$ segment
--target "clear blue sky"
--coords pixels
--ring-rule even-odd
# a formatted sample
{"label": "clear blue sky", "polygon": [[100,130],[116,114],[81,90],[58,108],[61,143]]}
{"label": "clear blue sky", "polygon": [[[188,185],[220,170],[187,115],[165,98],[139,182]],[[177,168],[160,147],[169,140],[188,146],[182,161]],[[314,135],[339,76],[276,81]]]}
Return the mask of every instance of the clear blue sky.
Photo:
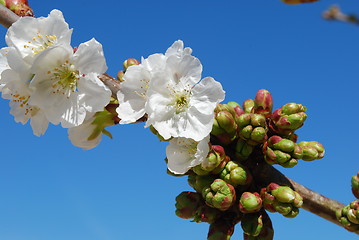
{"label": "clear blue sky", "polygon": [[[125,1],[80,1],[29,1],[37,16],[46,16],[54,8],[61,10],[70,26],[74,29],[72,42],[74,46],[95,37],[103,45],[109,68],[108,73],[114,75],[121,69],[123,60],[130,57],[138,58],[158,52],[163,52],[176,40],[180,39],[193,50],[193,55],[200,59],[204,67],[203,76],[211,76],[221,82],[226,92],[226,101],[237,101],[241,103],[248,98],[253,98],[257,90],[265,87],[273,94],[276,109],[288,102],[298,102],[308,107],[308,118],[303,128],[298,131],[299,140],[317,140],[326,147],[326,158],[313,162],[301,162],[293,169],[281,169],[287,176],[312,189],[346,204],[354,200],[350,188],[350,177],[359,171],[358,156],[358,105],[359,27],[346,24],[321,20],[321,13],[332,4],[339,3],[345,12],[359,12],[358,0],[322,0],[317,3],[297,6],[286,5],[277,0],[238,1],[189,1],[149,0]],[[206,223],[197,224],[176,217],[174,213],[175,197],[184,190],[190,190],[186,178],[174,178],[166,174],[165,155],[165,144],[161,143],[141,124],[109,127],[114,139],[105,138],[97,148],[87,151],[72,146],[67,137],[67,131],[58,126],[51,126],[45,135],[39,138],[33,135],[30,126],[15,123],[9,112],[8,101],[0,98],[1,155],[0,160],[0,240],[64,240],[191,239],[206,239],[208,227]],[[287,219],[278,214],[270,214],[274,225],[276,240],[322,239],[333,240],[341,239],[350,240],[359,239],[356,235],[303,210],[296,219]],[[242,239],[242,232],[238,225],[233,239]],[[4,39],[6,29],[2,28],[0,46],[5,46]]]}

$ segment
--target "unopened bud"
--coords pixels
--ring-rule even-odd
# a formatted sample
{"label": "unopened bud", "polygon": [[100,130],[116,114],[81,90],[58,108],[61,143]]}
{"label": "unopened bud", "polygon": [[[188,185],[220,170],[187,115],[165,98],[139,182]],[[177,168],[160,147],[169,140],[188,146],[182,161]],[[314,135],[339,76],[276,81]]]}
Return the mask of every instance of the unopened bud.
{"label": "unopened bud", "polygon": [[183,192],[177,196],[176,199],[176,205],[175,203],[176,209],[176,215],[181,218],[187,219],[191,219],[194,218],[196,212],[200,202],[201,198],[200,194],[193,192]]}
{"label": "unopened bud", "polygon": [[239,203],[239,207],[241,212],[244,213],[251,213],[258,212],[262,207],[262,200],[258,193],[256,192],[253,193],[249,192],[244,192],[241,196]]}
{"label": "unopened bud", "polygon": [[244,233],[248,235],[253,237],[257,237],[261,232],[263,227],[262,215],[258,214],[246,214],[242,217],[241,222],[241,226],[243,230]]}
{"label": "unopened bud", "polygon": [[272,113],[273,101],[272,96],[269,91],[265,90],[266,89],[262,89],[258,91],[254,100],[255,105],[254,107],[254,111],[255,113],[263,115],[266,118],[270,117],[271,113]]}
{"label": "unopened bud", "polygon": [[255,105],[255,103],[253,99],[248,99],[244,101],[243,104],[243,109],[245,113],[252,113],[253,109]]}
{"label": "unopened bud", "polygon": [[357,174],[352,177],[351,182],[352,192],[357,199],[359,199],[359,171]]}
{"label": "unopened bud", "polygon": [[224,211],[231,207],[234,203],[236,198],[234,187],[231,185],[226,183],[224,180],[220,179],[216,179],[208,188],[204,188],[202,192],[203,198],[205,199],[206,203],[208,206],[216,208],[222,211]]}
{"label": "unopened bud", "polygon": [[323,145],[318,142],[314,141],[306,142],[307,141],[303,141],[297,144],[303,149],[303,154],[302,159],[305,161],[312,161],[314,160],[323,158],[324,156],[325,151]]}
{"label": "unopened bud", "polygon": [[125,72],[128,68],[129,67],[133,65],[139,65],[140,63],[139,61],[133,58],[130,58],[126,60],[123,62],[123,67]]}

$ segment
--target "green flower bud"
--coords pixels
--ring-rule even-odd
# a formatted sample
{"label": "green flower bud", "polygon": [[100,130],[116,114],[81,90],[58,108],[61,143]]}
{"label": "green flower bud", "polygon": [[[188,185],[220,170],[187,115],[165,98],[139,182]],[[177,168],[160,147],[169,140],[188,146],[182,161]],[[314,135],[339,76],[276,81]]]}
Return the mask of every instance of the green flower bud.
{"label": "green flower bud", "polygon": [[352,192],[357,199],[359,199],[359,171],[357,174],[352,177],[351,182]]}
{"label": "green flower bud", "polygon": [[247,168],[241,164],[237,162],[233,161],[229,161],[226,165],[225,167],[220,174],[220,178],[224,180],[228,183],[235,187],[239,185],[248,185],[252,180],[252,176]]}
{"label": "green flower bud", "polygon": [[239,208],[242,213],[251,213],[258,212],[262,207],[262,200],[258,193],[256,192],[252,193],[248,192],[244,192],[241,196],[239,203]]}
{"label": "green flower bud", "polygon": [[290,203],[294,201],[296,196],[295,193],[290,187],[286,186],[281,186],[271,191],[271,193],[279,202],[286,203]]}
{"label": "green flower bud", "polygon": [[247,144],[245,140],[241,139],[238,139],[235,150],[236,157],[241,160],[244,160],[248,158],[251,154],[253,152],[254,146]]}
{"label": "green flower bud", "polygon": [[242,139],[246,140],[247,143],[254,146],[264,142],[267,140],[267,129],[266,120],[264,116],[259,114],[247,113],[245,113],[236,118],[236,122],[238,126],[238,134]]}
{"label": "green flower bud", "polygon": [[234,187],[231,185],[226,183],[224,180],[220,179],[216,179],[209,187],[203,189],[202,194],[203,198],[205,199],[206,203],[208,206],[216,208],[222,211],[224,211],[231,207],[234,203],[236,198]]}
{"label": "green flower bud", "polygon": [[297,158],[302,156],[302,148],[291,140],[282,138],[279,136],[274,135],[267,140],[263,145],[262,149],[264,154],[265,161],[269,164],[279,164],[284,167],[289,168],[294,167],[298,163]]}
{"label": "green flower bud", "polygon": [[194,218],[195,217],[195,213],[198,209],[201,198],[200,194],[193,192],[183,192],[177,196],[176,199],[176,205],[175,203],[176,209],[176,215],[181,218],[188,219]]}
{"label": "green flower bud", "polygon": [[256,237],[261,233],[263,226],[262,215],[258,214],[246,214],[242,217],[241,222],[241,226],[243,230],[244,233],[250,236]]}
{"label": "green flower bud", "polygon": [[236,110],[230,107],[230,105],[220,104],[218,104],[215,109],[215,117],[211,133],[214,136],[222,143],[220,144],[226,145],[230,144],[237,136],[237,125],[234,118],[235,115],[232,115],[232,113],[236,113]]}
{"label": "green flower bud", "polygon": [[291,134],[302,126],[307,117],[308,116],[304,113],[306,110],[306,108],[300,104],[293,103],[289,103],[274,111],[271,118],[272,120],[270,126],[271,130],[278,134],[285,135],[287,136]]}
{"label": "green flower bud", "polygon": [[243,109],[245,113],[250,113],[252,112],[255,105],[255,103],[253,99],[248,99],[244,101],[243,104]]}
{"label": "green flower bud", "polygon": [[349,231],[359,231],[359,200],[354,200],[356,201],[353,201],[348,205],[344,207],[336,212],[336,216],[338,220],[342,225],[345,228]]}
{"label": "green flower bud", "polygon": [[266,188],[262,188],[260,195],[263,201],[263,206],[267,211],[272,212],[277,212],[288,218],[293,218],[298,215],[299,209],[303,204],[303,198],[296,192],[287,186],[281,186],[274,183],[270,183]]}
{"label": "green flower bud", "polygon": [[273,105],[273,101],[272,96],[269,91],[265,90],[266,89],[262,89],[258,91],[254,100],[255,105],[254,106],[254,112],[260,114],[261,114],[266,118],[270,117],[270,116],[272,112]]}
{"label": "green flower bud", "polygon": [[297,144],[303,149],[303,154],[302,159],[305,161],[312,161],[314,160],[323,158],[324,156],[325,151],[323,145],[318,142],[314,141],[306,142],[307,141],[303,141]]}

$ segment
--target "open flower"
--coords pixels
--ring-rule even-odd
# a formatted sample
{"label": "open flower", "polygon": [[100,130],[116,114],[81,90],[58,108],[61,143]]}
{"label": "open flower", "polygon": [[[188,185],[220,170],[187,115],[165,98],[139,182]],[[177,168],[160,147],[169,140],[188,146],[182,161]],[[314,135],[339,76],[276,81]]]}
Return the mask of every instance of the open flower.
{"label": "open flower", "polygon": [[2,98],[10,100],[10,112],[14,117],[15,121],[24,124],[28,123],[29,118],[34,134],[37,136],[44,134],[48,126],[48,122],[43,112],[37,107],[30,104],[29,101],[33,91],[29,86],[29,82],[32,78],[33,75],[30,71],[30,66],[25,62],[14,48],[8,48],[6,49],[2,49],[6,64],[5,70],[1,71],[0,85],[2,85]]}
{"label": "open flower", "polygon": [[156,72],[164,71],[167,58],[173,56],[180,58],[186,55],[190,55],[192,53],[192,49],[188,48],[184,48],[184,44],[180,39],[172,44],[172,46],[168,48],[165,54],[154,54],[145,59],[143,57],[140,65],[134,65],[129,67],[126,71],[123,77],[123,81],[121,84],[121,88],[117,95],[120,105],[116,110],[121,120],[121,124],[133,123],[145,115],[145,106],[147,102],[147,91],[149,87],[151,79]]}
{"label": "open flower", "polygon": [[142,59],[141,65],[135,65],[131,66],[127,69],[123,78],[124,81],[121,83],[121,87],[117,94],[118,100],[120,104],[116,110],[120,119],[121,119],[120,123],[123,124],[131,123],[135,122],[142,117],[145,113],[145,105],[147,101],[147,92],[152,75],[155,72],[163,70],[166,62],[166,57],[162,54],[153,54],[146,59]]}
{"label": "open flower", "polygon": [[148,116],[146,127],[152,125],[164,139],[169,139],[172,137],[181,137],[190,138],[196,141],[200,141],[211,132],[214,119],[214,109],[218,103],[224,99],[224,92],[220,83],[209,77],[200,80],[202,67],[198,59],[190,55],[184,55],[181,59],[171,55],[167,60],[165,71],[155,73],[151,81],[147,94],[148,100],[145,109]]}
{"label": "open flower", "polygon": [[51,123],[56,124],[61,123],[63,127],[67,128],[77,126],[83,123],[87,112],[94,113],[101,110],[109,103],[111,95],[111,91],[99,80],[98,76],[106,71],[107,68],[102,49],[102,45],[93,39],[80,45],[74,54],[72,47],[65,45],[61,45],[44,50],[37,58],[32,66],[31,71],[35,74],[30,84],[34,91],[29,102],[43,110],[47,118]]}
{"label": "open flower", "polygon": [[170,140],[169,144],[166,149],[166,153],[168,161],[168,169],[172,172],[176,174],[182,174],[186,173],[189,169],[202,163],[206,158],[208,154],[209,150],[209,135],[202,140],[198,142],[191,139],[185,138],[174,138]]}
{"label": "open flower", "polygon": [[10,46],[14,46],[28,63],[32,63],[37,55],[46,49],[62,44],[69,45],[70,43],[72,31],[64,19],[61,11],[57,10],[52,10],[48,17],[32,18],[34,17],[23,17],[16,21],[8,30],[6,36],[6,43]]}

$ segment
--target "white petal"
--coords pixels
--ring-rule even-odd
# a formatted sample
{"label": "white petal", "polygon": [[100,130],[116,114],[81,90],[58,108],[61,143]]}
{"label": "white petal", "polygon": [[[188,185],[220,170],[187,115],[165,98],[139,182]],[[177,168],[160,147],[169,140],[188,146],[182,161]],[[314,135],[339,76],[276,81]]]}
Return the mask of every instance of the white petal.
{"label": "white petal", "polygon": [[96,138],[89,140],[87,139],[90,137],[94,130],[96,126],[91,123],[94,121],[94,116],[89,116],[91,117],[87,117],[85,121],[80,125],[76,127],[70,128],[68,130],[68,136],[72,144],[78,147],[80,147],[84,149],[84,150],[88,150],[93,148],[97,146],[100,142],[102,138],[102,134],[99,134]]}
{"label": "white petal", "polygon": [[209,143],[209,137],[207,137],[199,142],[197,142],[191,139],[183,138],[176,138],[172,139],[166,149],[166,154],[168,161],[168,169],[172,172],[176,174],[183,174],[187,172],[191,168],[198,165],[203,162],[207,155],[209,150],[208,141]]}
{"label": "white petal", "polygon": [[87,74],[92,72],[100,74],[103,74],[107,69],[106,61],[104,57],[103,48],[102,50],[102,45],[93,38],[93,39],[84,43],[80,44],[75,54],[74,55],[74,59],[76,68],[80,71],[81,74]]}
{"label": "white petal", "polygon": [[198,59],[190,55],[186,55],[181,58],[177,58],[176,56],[170,56],[167,61],[167,71],[171,72],[172,74],[172,78],[177,82],[181,81],[183,84],[187,84],[192,85],[196,84],[201,78],[202,69],[202,65]]}
{"label": "white petal", "polygon": [[39,110],[31,117],[30,122],[30,124],[32,128],[34,135],[39,136],[43,135],[46,131],[47,130],[49,121],[47,119],[44,113],[40,110]]}
{"label": "white petal", "polygon": [[105,106],[110,102],[112,92],[103,82],[99,80],[96,73],[90,73],[85,76],[80,78],[78,85],[79,100],[78,104],[82,106],[89,112],[93,112],[102,111]]}
{"label": "white petal", "polygon": [[213,114],[214,109],[219,102],[223,101],[225,96],[225,92],[224,92],[221,84],[210,77],[208,77],[203,79],[197,84],[196,84],[192,90],[191,106],[195,107],[197,110],[203,114],[210,115],[208,114]]}
{"label": "white petal", "polygon": [[121,84],[120,90],[117,94],[119,106],[116,110],[120,119],[121,119],[120,123],[125,124],[134,122],[140,118],[145,114],[145,106],[147,98],[147,92],[148,86],[151,76],[148,70],[147,70],[141,65],[135,65],[128,68],[123,78],[125,80]]}

